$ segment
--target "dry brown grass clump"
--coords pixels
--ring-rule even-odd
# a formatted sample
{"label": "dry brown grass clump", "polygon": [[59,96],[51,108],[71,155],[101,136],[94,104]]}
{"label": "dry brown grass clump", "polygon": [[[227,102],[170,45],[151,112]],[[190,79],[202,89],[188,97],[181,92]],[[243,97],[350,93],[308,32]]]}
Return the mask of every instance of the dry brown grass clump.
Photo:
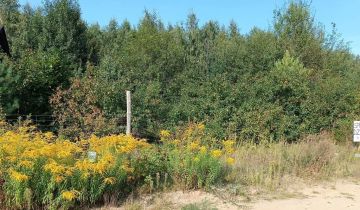
{"label": "dry brown grass clump", "polygon": [[337,145],[332,139],[330,134],[323,134],[310,136],[297,143],[289,144],[284,142],[272,143],[267,142],[258,144],[248,143],[244,143],[238,147],[235,153],[235,164],[227,177],[227,181],[234,184],[238,184],[248,186],[260,186],[269,189],[277,189],[283,186],[293,178],[300,178],[304,180],[325,179],[341,177],[347,176],[357,172],[358,168],[354,156],[356,149],[351,145]]}

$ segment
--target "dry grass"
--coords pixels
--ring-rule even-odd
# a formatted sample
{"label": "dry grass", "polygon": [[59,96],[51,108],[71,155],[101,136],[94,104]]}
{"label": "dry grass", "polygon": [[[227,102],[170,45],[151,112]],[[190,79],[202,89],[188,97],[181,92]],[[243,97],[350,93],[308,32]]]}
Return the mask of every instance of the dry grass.
{"label": "dry grass", "polygon": [[311,136],[297,143],[291,144],[282,142],[278,143],[263,143],[257,144],[245,143],[239,146],[235,154],[235,158],[236,162],[226,178],[229,183],[242,186],[258,187],[270,190],[278,190],[282,188],[286,188],[287,184],[297,179],[308,181],[325,180],[335,178],[341,178],[352,175],[358,174],[360,167],[356,163],[359,161],[353,157],[357,149],[351,145],[336,145],[329,134],[316,135]]}

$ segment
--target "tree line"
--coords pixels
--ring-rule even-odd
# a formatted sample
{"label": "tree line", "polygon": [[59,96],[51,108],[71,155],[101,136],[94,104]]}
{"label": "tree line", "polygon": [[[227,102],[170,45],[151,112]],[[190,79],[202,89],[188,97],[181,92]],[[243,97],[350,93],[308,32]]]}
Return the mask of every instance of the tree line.
{"label": "tree line", "polygon": [[76,0],[45,0],[42,6],[35,8],[28,5],[20,6],[18,0],[0,0],[0,21],[7,31],[12,57],[1,55],[0,72],[0,103],[3,114],[54,114],[59,122],[58,133],[72,137],[94,133],[102,135],[119,131],[119,117],[126,113],[125,90],[132,90],[134,130],[138,135],[156,138],[160,129],[172,129],[193,122],[205,122],[207,134],[219,138],[232,138],[254,141],[276,141],[281,140],[294,141],[306,135],[328,131],[332,132],[339,141],[350,138],[352,121],[359,116],[360,95],[358,81],[360,77],[360,58],[351,53],[349,46],[341,37],[334,24],[330,31],[317,21],[311,11],[311,6],[305,1],[292,1],[282,8],[275,10],[272,26],[266,30],[255,27],[248,33],[242,35],[237,24],[232,21],[227,27],[210,20],[201,26],[195,14],[190,13],[184,23],[165,25],[156,13],[146,11],[137,25],[132,25],[126,20],[120,23],[112,19],[107,26],[101,27],[97,24],[88,25],[82,18],[80,6]]}

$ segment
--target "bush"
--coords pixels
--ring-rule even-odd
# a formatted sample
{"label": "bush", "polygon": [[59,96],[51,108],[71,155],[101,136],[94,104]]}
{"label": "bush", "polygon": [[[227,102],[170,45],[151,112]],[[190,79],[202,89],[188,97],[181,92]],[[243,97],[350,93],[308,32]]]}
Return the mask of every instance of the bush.
{"label": "bush", "polygon": [[58,130],[59,134],[67,138],[75,139],[76,138],[87,138],[92,134],[102,136],[110,134],[119,133],[121,129],[119,129],[118,120],[114,117],[106,117],[105,114],[96,102],[97,100],[97,96],[92,85],[92,80],[88,78],[80,79],[75,78],[72,81],[70,88],[63,90],[58,88],[56,92],[51,99],[51,103],[53,107],[56,120],[59,124],[59,128]]}
{"label": "bush", "polygon": [[228,162],[228,165],[232,165],[233,161],[232,154],[234,151],[233,147],[236,142],[229,140],[223,142],[223,145],[217,143],[217,141],[206,136],[204,131],[205,127],[203,124],[192,124],[184,130],[171,135],[169,131],[163,130],[161,133],[161,140],[163,144],[162,148],[166,151],[166,155],[168,160],[168,166],[171,177],[174,183],[184,189],[207,188],[222,181],[222,179],[225,175],[224,170],[226,166],[223,162]]}
{"label": "bush", "polygon": [[169,131],[161,131],[163,145],[150,145],[146,141],[136,139],[132,136],[118,135],[99,137],[94,136],[74,142],[57,137],[51,132],[44,133],[35,131],[35,127],[27,125],[9,128],[6,123],[2,123],[0,130],[0,172],[0,192],[4,194],[3,202],[9,207],[14,209],[35,208],[57,209],[61,207],[65,209],[76,206],[84,206],[102,203],[114,203],[123,198],[131,192],[150,192],[167,188],[172,183],[183,189],[207,188],[222,181],[224,174],[223,170],[233,164],[234,160],[232,157],[234,141],[224,141],[222,145],[209,140],[204,134],[204,125],[191,125],[179,135],[175,134],[180,140],[173,139]]}
{"label": "bush", "polygon": [[[5,201],[7,205],[17,209],[44,207],[50,209],[57,209],[61,206],[65,208],[72,206],[75,204],[83,205],[93,204],[100,201],[104,202],[103,197],[114,195],[113,199],[117,199],[122,196],[126,195],[136,184],[141,183],[142,174],[138,174],[140,169],[135,170],[134,168],[142,166],[131,160],[137,157],[138,150],[150,149],[153,147],[142,140],[138,140],[130,136],[119,135],[100,138],[94,136],[76,143],[65,140],[58,139],[51,133],[47,133],[31,132],[28,127],[20,127],[14,131],[8,131],[0,136],[0,180],[4,183],[1,187],[5,195]],[[86,148],[87,144],[89,147],[89,151],[94,151],[97,155],[96,160],[93,161],[87,157]]]}

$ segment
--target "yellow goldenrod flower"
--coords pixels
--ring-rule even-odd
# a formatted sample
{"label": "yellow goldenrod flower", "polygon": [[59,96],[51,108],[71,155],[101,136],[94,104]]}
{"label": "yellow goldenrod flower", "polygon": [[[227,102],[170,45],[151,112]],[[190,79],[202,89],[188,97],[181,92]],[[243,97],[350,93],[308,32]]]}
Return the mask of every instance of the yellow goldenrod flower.
{"label": "yellow goldenrod flower", "polygon": [[171,131],[165,130],[161,130],[160,133],[160,137],[165,138],[169,137],[171,135],[170,132]]}
{"label": "yellow goldenrod flower", "polygon": [[98,162],[100,163],[96,163],[94,166],[93,171],[96,173],[100,174],[104,174],[107,168],[107,164],[103,162]]}
{"label": "yellow goldenrod flower", "polygon": [[193,128],[194,127],[190,126],[185,130],[184,135],[184,137],[185,139],[191,137],[191,136],[193,133]]}
{"label": "yellow goldenrod flower", "polygon": [[115,183],[116,179],[113,177],[107,177],[109,178],[105,178],[104,181],[105,184],[113,185]]}
{"label": "yellow goldenrod flower", "polygon": [[113,155],[108,153],[109,154],[104,155],[100,160],[100,162],[104,162],[109,164],[109,165],[114,163],[115,161],[115,159]]}
{"label": "yellow goldenrod flower", "polygon": [[9,172],[11,179],[16,180],[14,181],[21,182],[26,181],[30,178],[28,176],[18,172],[12,169],[10,169]]}
{"label": "yellow goldenrod flower", "polygon": [[200,149],[200,153],[204,155],[205,154],[207,153],[207,148],[205,146],[201,146]]}
{"label": "yellow goldenrod flower", "polygon": [[189,149],[192,150],[197,150],[199,147],[200,146],[198,142],[191,142],[188,146]]}
{"label": "yellow goldenrod flower", "polygon": [[211,154],[212,156],[216,158],[220,157],[222,155],[222,151],[218,149],[214,150],[211,152]]}
{"label": "yellow goldenrod flower", "polygon": [[51,161],[53,162],[47,164],[44,166],[44,170],[51,172],[54,175],[63,174],[66,170],[67,169],[63,166],[58,164],[54,161]]}
{"label": "yellow goldenrod flower", "polygon": [[233,154],[235,151],[235,149],[233,148],[225,148],[225,152],[228,154]]}
{"label": "yellow goldenrod flower", "polygon": [[44,137],[48,140],[52,140],[54,137],[53,133],[51,132],[46,132],[45,134],[44,132]]}
{"label": "yellow goldenrod flower", "polygon": [[235,152],[234,145],[235,145],[235,141],[231,140],[225,140],[227,141],[223,141],[224,148],[226,153],[229,154],[231,154]]}
{"label": "yellow goldenrod flower", "polygon": [[[114,169],[118,157],[128,159],[127,154],[140,152],[145,148],[155,147],[143,140],[139,140],[131,136],[121,135],[117,135],[102,137],[93,136],[88,139],[82,139],[81,142],[87,142],[86,150],[96,151],[98,155],[97,162],[91,163],[84,155],[84,151],[80,143],[74,143],[67,140],[58,139],[54,134],[37,132],[30,127],[22,127],[17,130],[11,131],[5,131],[0,134],[0,176],[6,181],[19,182],[23,182],[32,178],[25,174],[23,170],[29,171],[34,169],[34,163],[43,163],[39,158],[45,160],[44,165],[41,165],[42,173],[51,173],[52,182],[59,184],[63,182],[69,177],[74,176],[75,173],[80,175],[82,179],[89,179],[89,177],[106,174]],[[75,191],[65,191],[60,195],[66,200],[74,200],[79,194]],[[131,175],[135,170],[129,163],[123,163],[121,169]],[[108,184],[115,184],[117,179],[110,177],[103,181]],[[138,174],[134,174],[133,179],[137,179]]]}
{"label": "yellow goldenrod flower", "polygon": [[226,159],[226,163],[229,165],[233,165],[235,163],[235,159],[231,157],[229,157]]}
{"label": "yellow goldenrod flower", "polygon": [[199,123],[197,127],[198,129],[202,131],[203,130],[205,129],[205,125],[203,123]]}
{"label": "yellow goldenrod flower", "polygon": [[34,167],[33,166],[33,162],[27,160],[23,160],[21,161],[20,161],[18,165],[21,167],[30,168]]}
{"label": "yellow goldenrod flower", "polygon": [[65,158],[63,159],[71,157],[71,152],[67,150],[63,150],[61,151],[57,154],[58,158],[62,159]]}
{"label": "yellow goldenrod flower", "polygon": [[64,200],[71,201],[72,201],[77,198],[77,197],[79,193],[79,192],[75,190],[70,190],[72,191],[63,191],[61,195],[61,196]]}
{"label": "yellow goldenrod flower", "polygon": [[192,160],[195,162],[199,162],[200,161],[199,157],[196,157]]}
{"label": "yellow goldenrod flower", "polygon": [[13,156],[8,156],[10,157],[6,157],[7,161],[11,163],[15,163],[17,161],[17,157]]}
{"label": "yellow goldenrod flower", "polygon": [[64,173],[65,176],[71,176],[73,173],[73,169],[71,168],[66,168],[65,172]]}

